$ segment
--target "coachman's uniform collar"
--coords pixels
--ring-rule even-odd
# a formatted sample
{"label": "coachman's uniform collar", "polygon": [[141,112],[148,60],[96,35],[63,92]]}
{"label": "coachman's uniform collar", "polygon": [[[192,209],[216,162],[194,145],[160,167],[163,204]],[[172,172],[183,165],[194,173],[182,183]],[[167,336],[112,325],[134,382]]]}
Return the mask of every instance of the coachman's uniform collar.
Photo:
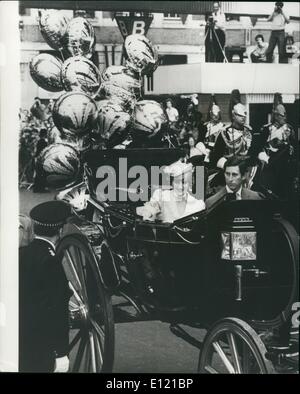
{"label": "coachman's uniform collar", "polygon": [[47,243],[51,246],[51,248],[55,253],[56,248],[54,243],[47,239],[39,236],[35,236],[34,238],[35,240],[39,240],[43,241]]}

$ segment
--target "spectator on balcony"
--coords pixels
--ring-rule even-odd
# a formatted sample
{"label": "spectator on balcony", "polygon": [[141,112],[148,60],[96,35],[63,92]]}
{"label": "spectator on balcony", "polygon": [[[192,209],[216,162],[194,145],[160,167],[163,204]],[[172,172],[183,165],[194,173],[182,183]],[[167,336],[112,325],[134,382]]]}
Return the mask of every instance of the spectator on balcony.
{"label": "spectator on balcony", "polygon": [[268,44],[264,42],[264,37],[260,34],[258,34],[255,38],[256,43],[256,47],[255,48],[251,53],[250,55],[252,63],[264,63],[267,61],[266,54],[268,48]]}
{"label": "spectator on balcony", "polygon": [[266,53],[267,62],[271,63],[273,58],[273,53],[276,46],[278,44],[279,59],[279,63],[286,63],[287,61],[285,47],[285,26],[290,22],[289,17],[283,10],[283,6],[284,6],[283,2],[275,2],[275,8],[272,14],[269,16],[268,21],[272,21],[272,30],[270,38],[269,43],[268,49]]}
{"label": "spectator on balcony", "polygon": [[206,62],[218,62],[222,63],[224,60],[224,50],[226,39],[225,32],[225,28],[226,20],[225,15],[220,9],[220,2],[216,1],[213,4],[213,12],[206,16],[206,27],[205,31],[206,35],[205,44]]}

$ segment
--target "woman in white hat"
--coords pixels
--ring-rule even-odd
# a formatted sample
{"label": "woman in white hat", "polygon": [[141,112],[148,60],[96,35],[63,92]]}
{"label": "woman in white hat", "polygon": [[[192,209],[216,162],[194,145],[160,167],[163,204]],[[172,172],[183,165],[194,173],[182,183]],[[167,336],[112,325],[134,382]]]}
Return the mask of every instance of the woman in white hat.
{"label": "woman in white hat", "polygon": [[159,220],[166,223],[171,223],[178,219],[203,210],[206,208],[203,200],[199,200],[190,194],[192,175],[192,165],[190,162],[189,164],[177,161],[164,169],[164,172],[170,176],[172,188],[168,190],[157,189],[153,194],[149,202],[148,202],[142,207],[137,208],[137,214],[143,216],[143,220],[151,220],[149,221]]}

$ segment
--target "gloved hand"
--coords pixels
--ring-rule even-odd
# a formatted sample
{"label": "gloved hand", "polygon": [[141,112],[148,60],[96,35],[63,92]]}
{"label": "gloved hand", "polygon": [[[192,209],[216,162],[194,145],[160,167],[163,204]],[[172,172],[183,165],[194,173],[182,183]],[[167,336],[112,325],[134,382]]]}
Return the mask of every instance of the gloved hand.
{"label": "gloved hand", "polygon": [[60,357],[55,359],[55,365],[54,372],[57,373],[64,373],[68,372],[69,368],[69,360],[68,356],[63,356],[65,357]]}
{"label": "gloved hand", "polygon": [[269,161],[269,156],[263,151],[264,152],[260,152],[258,156],[258,159],[263,162],[268,163]]}

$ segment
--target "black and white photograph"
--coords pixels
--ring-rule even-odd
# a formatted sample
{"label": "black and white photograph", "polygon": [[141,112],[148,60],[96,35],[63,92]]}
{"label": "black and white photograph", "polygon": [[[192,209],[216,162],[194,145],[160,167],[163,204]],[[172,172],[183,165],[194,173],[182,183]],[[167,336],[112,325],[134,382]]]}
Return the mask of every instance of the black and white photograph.
{"label": "black and white photograph", "polygon": [[[129,388],[134,391],[170,388],[191,389],[201,374],[299,374],[299,130],[300,2],[136,1],[0,1],[0,205],[1,236],[0,252],[0,372],[39,373],[105,373],[107,389]],[[139,374],[160,374],[161,379],[142,380]],[[136,374],[133,379],[123,382],[120,374]],[[170,373],[174,379],[162,379]]]}

